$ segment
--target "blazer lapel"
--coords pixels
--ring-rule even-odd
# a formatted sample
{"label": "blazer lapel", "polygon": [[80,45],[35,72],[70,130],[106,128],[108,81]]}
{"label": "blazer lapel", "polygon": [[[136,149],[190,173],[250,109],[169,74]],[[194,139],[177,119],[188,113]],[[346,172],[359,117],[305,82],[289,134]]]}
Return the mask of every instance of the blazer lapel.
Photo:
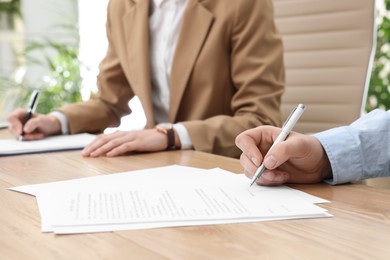
{"label": "blazer lapel", "polygon": [[180,33],[178,40],[172,67],[170,79],[170,107],[169,118],[171,122],[174,122],[179,108],[180,102],[195,62],[211,27],[213,19],[213,15],[207,9],[203,7],[199,0],[191,0],[188,4],[187,9],[183,17]]}
{"label": "blazer lapel", "polygon": [[153,109],[151,91],[151,74],[150,69],[149,46],[149,0],[133,0],[130,4],[130,8],[126,15],[123,18],[123,28],[125,28],[126,40],[130,72],[134,81],[132,85],[134,92],[142,102],[143,109],[147,119],[147,126],[152,127],[155,123],[153,117]]}

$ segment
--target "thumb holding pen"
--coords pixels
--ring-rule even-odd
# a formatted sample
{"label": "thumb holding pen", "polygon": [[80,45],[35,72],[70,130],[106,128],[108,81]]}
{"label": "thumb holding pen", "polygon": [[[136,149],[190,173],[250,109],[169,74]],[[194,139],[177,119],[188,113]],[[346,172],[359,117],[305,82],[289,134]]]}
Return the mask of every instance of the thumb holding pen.
{"label": "thumb holding pen", "polygon": [[330,177],[330,166],[329,161],[319,141],[314,137],[292,132],[286,140],[277,144],[269,151],[268,151],[276,139],[282,129],[272,126],[262,126],[245,131],[236,137],[236,145],[243,152],[240,158],[240,162],[244,169],[244,172],[248,178],[252,178],[257,169],[263,161],[266,169],[256,183],[267,186],[274,185],[280,185],[286,183],[314,183],[319,182],[326,178]]}

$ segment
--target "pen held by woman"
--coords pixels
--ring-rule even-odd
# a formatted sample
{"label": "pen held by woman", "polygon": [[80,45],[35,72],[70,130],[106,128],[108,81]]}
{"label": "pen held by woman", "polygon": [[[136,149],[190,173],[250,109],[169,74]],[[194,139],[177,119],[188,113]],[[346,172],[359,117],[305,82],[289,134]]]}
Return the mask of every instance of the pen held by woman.
{"label": "pen held by woman", "polygon": [[[28,110],[22,123],[23,128],[24,126],[31,118],[36,109],[38,101],[39,93],[39,92],[40,91],[36,90],[32,93],[31,97]],[[18,138],[19,141],[23,141],[23,138],[25,134],[24,130],[22,130],[22,132]]]}

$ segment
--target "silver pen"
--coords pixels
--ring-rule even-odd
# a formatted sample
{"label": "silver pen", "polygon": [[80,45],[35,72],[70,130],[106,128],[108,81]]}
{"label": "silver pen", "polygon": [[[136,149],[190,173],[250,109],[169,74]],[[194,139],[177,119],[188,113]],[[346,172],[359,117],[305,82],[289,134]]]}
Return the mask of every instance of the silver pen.
{"label": "silver pen", "polygon": [[[277,144],[285,140],[303,113],[305,109],[305,105],[303,104],[299,104],[290,114],[283,126],[281,132],[276,139],[268,151],[268,152]],[[252,178],[250,186],[252,186],[260,177],[265,170],[266,169],[263,162],[262,164],[261,164],[261,165],[256,171],[253,178]],[[265,155],[264,158],[266,157]]]}

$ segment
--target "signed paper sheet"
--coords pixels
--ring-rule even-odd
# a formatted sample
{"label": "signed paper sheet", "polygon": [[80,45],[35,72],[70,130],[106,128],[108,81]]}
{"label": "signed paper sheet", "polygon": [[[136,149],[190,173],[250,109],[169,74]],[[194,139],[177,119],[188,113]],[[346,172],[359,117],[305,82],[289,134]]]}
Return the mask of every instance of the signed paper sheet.
{"label": "signed paper sheet", "polygon": [[149,228],[237,223],[303,218],[327,217],[331,216],[326,210],[314,204],[329,202],[322,199],[285,186],[271,187],[249,186],[249,180],[242,174],[236,174],[217,168],[209,170],[173,165],[163,167],[57,182],[16,187],[11,190],[27,193],[36,196],[41,214],[42,231],[62,234],[142,229]]}

